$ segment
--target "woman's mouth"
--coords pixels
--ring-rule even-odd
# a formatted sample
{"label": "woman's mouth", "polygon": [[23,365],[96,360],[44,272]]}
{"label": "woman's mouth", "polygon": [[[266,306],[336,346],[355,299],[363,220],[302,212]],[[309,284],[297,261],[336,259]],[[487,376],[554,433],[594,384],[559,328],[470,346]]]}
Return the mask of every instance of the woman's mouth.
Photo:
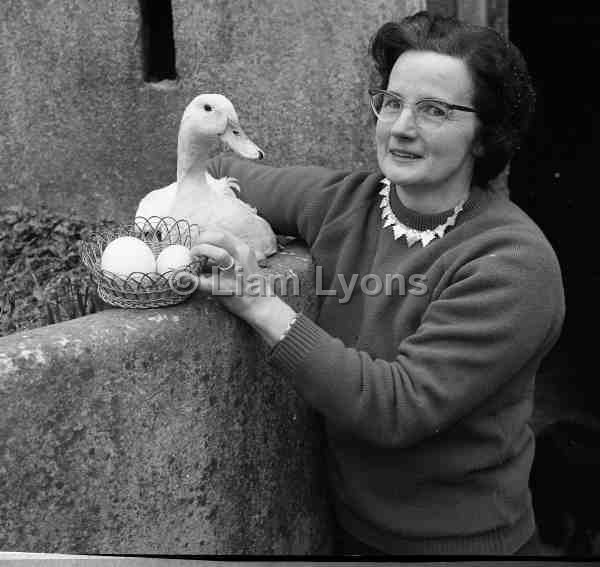
{"label": "woman's mouth", "polygon": [[423,156],[408,151],[402,150],[392,149],[388,152],[395,158],[403,160],[412,160],[419,159]]}

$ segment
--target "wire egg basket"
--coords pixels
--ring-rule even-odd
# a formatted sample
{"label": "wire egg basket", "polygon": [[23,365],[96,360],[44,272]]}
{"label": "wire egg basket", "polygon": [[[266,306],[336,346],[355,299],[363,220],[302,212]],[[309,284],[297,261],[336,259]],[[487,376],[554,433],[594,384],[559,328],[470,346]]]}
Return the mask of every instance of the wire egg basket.
{"label": "wire egg basket", "polygon": [[126,278],[101,268],[102,255],[107,245],[118,237],[133,236],[145,242],[153,252],[155,259],[168,246],[178,244],[191,248],[193,232],[198,229],[197,225],[191,225],[185,220],[177,220],[172,217],[153,217],[136,217],[132,224],[119,227],[115,230],[93,233],[80,243],[80,255],[83,263],[89,271],[92,279],[96,283],[99,297],[105,302],[116,307],[127,308],[154,308],[174,305],[184,301],[196,290],[196,277],[206,265],[206,259],[201,259],[183,267],[160,274],[156,273],[132,272]]}

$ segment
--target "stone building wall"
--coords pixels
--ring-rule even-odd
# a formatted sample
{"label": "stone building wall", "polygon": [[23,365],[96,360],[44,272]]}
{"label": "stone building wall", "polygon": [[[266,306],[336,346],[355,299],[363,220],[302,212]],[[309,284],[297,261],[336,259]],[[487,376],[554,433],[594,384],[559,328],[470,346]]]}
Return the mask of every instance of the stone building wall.
{"label": "stone building wall", "polygon": [[142,25],[139,0],[65,0],[61,1],[3,0],[0,4],[0,155],[0,204],[23,204],[35,207],[45,203],[55,209],[75,212],[90,218],[108,217],[125,222],[133,216],[139,199],[149,191],[170,183],[175,175],[177,130],[183,109],[194,96],[202,92],[221,92],[233,100],[245,129],[266,152],[266,163],[277,165],[310,163],[346,168],[375,165],[375,160],[366,90],[374,76],[367,50],[370,37],[383,22],[404,16],[425,7],[425,0],[350,0],[346,1],[298,0],[171,0],[178,80],[155,83],[144,82]]}

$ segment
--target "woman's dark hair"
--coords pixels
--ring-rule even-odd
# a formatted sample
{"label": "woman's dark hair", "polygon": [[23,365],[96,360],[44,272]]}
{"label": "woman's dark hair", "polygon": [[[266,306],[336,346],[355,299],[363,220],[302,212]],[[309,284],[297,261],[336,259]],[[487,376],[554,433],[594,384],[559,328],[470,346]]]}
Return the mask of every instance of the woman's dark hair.
{"label": "woman's dark hair", "polygon": [[484,187],[505,168],[526,133],[532,118],[535,104],[535,94],[526,64],[518,48],[492,29],[465,23],[453,18],[419,12],[398,22],[388,22],[377,31],[371,42],[370,50],[382,79],[381,88],[387,88],[391,71],[398,57],[408,50],[430,51],[459,58],[464,61],[470,73],[474,86],[473,104],[481,125],[477,135],[483,154],[475,159],[473,181],[477,185]]}

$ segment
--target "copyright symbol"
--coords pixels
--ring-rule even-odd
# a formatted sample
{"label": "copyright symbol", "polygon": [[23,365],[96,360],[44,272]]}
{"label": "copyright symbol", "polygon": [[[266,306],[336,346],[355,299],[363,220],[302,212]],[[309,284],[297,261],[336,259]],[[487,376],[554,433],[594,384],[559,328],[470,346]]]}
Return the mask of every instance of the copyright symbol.
{"label": "copyright symbol", "polygon": [[168,280],[171,290],[180,295],[190,295],[197,290],[199,283],[198,277],[194,274],[183,268],[176,270],[170,275]]}

